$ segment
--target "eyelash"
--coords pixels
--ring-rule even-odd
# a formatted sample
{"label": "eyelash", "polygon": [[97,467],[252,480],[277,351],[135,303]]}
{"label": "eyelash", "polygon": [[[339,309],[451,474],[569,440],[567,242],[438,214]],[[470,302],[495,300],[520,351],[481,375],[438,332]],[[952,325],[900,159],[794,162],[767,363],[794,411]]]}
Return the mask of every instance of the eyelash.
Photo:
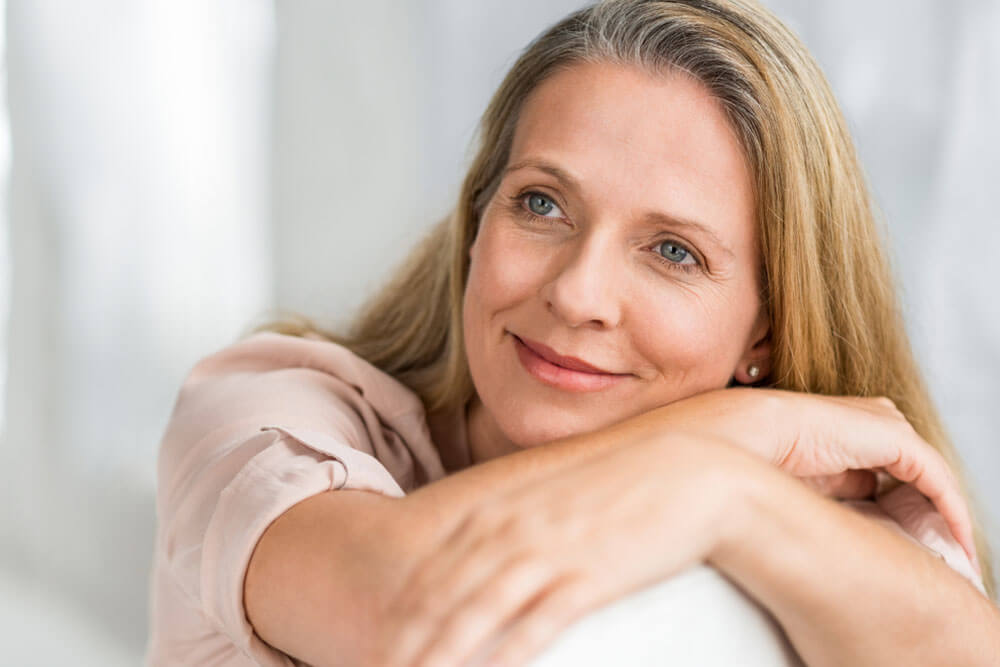
{"label": "eyelash", "polygon": [[[689,247],[671,238],[667,238],[656,242],[652,247],[657,247],[665,243],[671,243],[683,249],[694,260],[694,264],[681,264],[669,261],[658,252],[653,252],[654,259],[661,264],[672,270],[680,270],[687,273],[703,270],[702,262]],[[549,223],[558,218],[550,218],[536,214],[528,208],[526,201],[529,196],[536,195],[544,198],[558,206],[553,198],[539,191],[526,191],[516,196],[511,198],[511,207],[515,213],[536,222]]]}

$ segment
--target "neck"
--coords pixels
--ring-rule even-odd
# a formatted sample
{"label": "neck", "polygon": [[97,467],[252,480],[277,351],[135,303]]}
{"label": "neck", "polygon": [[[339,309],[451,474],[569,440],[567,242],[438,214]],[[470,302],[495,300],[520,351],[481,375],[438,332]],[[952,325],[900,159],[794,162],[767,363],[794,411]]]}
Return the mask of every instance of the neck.
{"label": "neck", "polygon": [[469,403],[466,422],[467,428],[467,439],[472,466],[516,451],[520,448],[508,439],[499,428],[491,414],[476,395]]}

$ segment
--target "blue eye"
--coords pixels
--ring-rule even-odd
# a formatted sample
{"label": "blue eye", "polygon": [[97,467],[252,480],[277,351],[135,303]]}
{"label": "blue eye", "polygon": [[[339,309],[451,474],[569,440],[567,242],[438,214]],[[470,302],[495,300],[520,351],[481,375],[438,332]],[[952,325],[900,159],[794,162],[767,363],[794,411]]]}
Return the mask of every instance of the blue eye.
{"label": "blue eye", "polygon": [[[657,246],[660,248],[659,254],[664,258],[676,264],[689,263],[696,263],[688,250],[681,246],[671,241],[664,241]],[[691,262],[686,262],[689,258]]]}
{"label": "blue eye", "polygon": [[656,259],[663,265],[670,269],[677,269],[686,272],[693,272],[703,270],[702,262],[685,247],[679,243],[669,240],[657,243],[654,247]]}
{"label": "blue eye", "polygon": [[529,210],[533,213],[540,216],[546,217],[554,210],[558,210],[558,208],[550,198],[538,193],[531,193],[527,195],[527,205]]}

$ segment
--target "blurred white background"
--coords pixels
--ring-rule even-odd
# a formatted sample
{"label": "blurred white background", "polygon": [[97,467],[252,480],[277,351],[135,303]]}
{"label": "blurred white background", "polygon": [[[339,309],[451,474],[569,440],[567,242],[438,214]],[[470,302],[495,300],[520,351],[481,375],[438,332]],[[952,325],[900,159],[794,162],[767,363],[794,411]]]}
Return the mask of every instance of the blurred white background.
{"label": "blurred white background", "polygon": [[[0,368],[5,395],[0,446],[0,621],[11,665],[128,665],[140,662],[146,635],[147,582],[153,538],[156,449],[181,381],[194,361],[232,341],[274,307],[310,314],[331,324],[342,323],[456,197],[478,115],[520,49],[545,26],[584,3],[573,0],[369,0],[362,2],[238,0],[7,0],[3,38],[7,98],[0,100],[0,170],[4,177],[0,246]],[[1000,3],[993,0],[768,1],[798,31],[824,67],[848,117],[890,233],[914,345],[983,501],[995,544],[1000,517],[1000,312],[993,293],[1000,284],[1000,216],[995,200],[1000,168]]]}

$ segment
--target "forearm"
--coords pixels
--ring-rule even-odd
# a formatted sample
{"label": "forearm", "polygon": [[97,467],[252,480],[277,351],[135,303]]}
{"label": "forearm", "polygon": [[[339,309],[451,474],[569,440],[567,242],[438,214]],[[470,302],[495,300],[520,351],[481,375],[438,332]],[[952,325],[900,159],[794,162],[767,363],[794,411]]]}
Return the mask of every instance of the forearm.
{"label": "forearm", "polygon": [[712,563],[773,613],[804,660],[811,666],[910,664],[933,665],[994,665],[1000,663],[1000,614],[994,605],[942,561],[878,523],[808,489],[804,484],[779,472],[762,470],[760,475],[751,475],[742,529],[712,559]]}
{"label": "forearm", "polygon": [[[251,560],[246,579],[245,596],[246,613],[258,634],[272,645],[311,664],[361,664],[383,617],[413,567],[438,548],[444,537],[478,506],[516,487],[529,484],[569,468],[610,449],[636,443],[651,432],[649,423],[638,418],[595,433],[578,435],[500,457],[457,472],[399,498],[358,490],[324,492],[297,504],[272,523],[261,538]],[[342,609],[353,609],[346,621]]]}
{"label": "forearm", "polygon": [[417,508],[421,516],[433,517],[431,524],[442,539],[474,507],[506,493],[517,487],[524,486],[565,470],[593,457],[621,447],[633,446],[656,436],[657,431],[662,429],[660,410],[654,410],[602,430],[580,434],[519,451],[469,467],[422,487],[406,496],[406,503]]}

